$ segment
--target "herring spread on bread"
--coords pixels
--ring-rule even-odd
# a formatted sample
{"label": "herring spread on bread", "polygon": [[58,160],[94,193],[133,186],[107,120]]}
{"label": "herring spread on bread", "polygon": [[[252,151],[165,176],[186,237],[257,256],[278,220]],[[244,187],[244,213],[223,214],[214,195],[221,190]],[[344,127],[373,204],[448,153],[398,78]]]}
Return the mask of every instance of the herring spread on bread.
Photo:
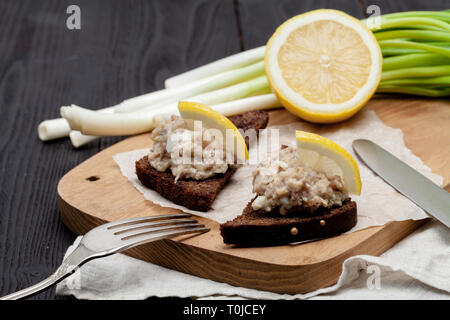
{"label": "herring spread on bread", "polygon": [[[316,157],[307,151],[315,150],[305,142],[295,147],[282,146],[277,154],[273,153],[260,163],[253,171],[253,191],[256,195],[243,210],[241,215],[220,225],[220,230],[224,243],[242,246],[263,246],[280,245],[307,240],[331,237],[347,231],[354,227],[357,222],[357,207],[356,202],[352,201],[349,195],[352,191],[346,183],[346,177],[337,174],[342,173],[334,167],[338,163],[329,158],[318,160],[321,156]],[[330,140],[326,140],[325,147],[332,147],[349,159],[352,159],[350,155],[332,143]],[[313,142],[323,142],[325,138],[306,132],[303,142],[310,138]],[[305,159],[316,159],[316,161],[305,161]],[[356,166],[357,174],[359,178],[359,171]],[[333,154],[322,152],[328,156]],[[302,135],[297,132],[296,137]]]}
{"label": "herring spread on bread", "polygon": [[[203,180],[218,174],[222,174],[226,172],[229,166],[226,161],[226,153],[223,149],[220,142],[212,138],[208,137],[207,129],[203,127],[200,132],[193,131],[190,121],[174,115],[169,119],[162,119],[153,131],[152,138],[154,143],[149,153],[148,158],[150,165],[158,171],[163,172],[169,169],[174,176],[176,181],[181,178],[187,178],[197,180]],[[198,153],[198,159],[194,156]]]}
{"label": "herring spread on bread", "polygon": [[[177,204],[193,210],[206,212],[211,209],[214,201],[238,167],[231,161],[223,161],[230,158],[228,152],[221,153],[216,151],[224,151],[216,144],[220,141],[212,140],[213,136],[209,136],[204,130],[190,130],[193,128],[190,118],[173,116],[169,119],[158,119],[157,127],[152,131],[153,146],[147,155],[136,161],[136,175],[140,182],[146,187],[156,191],[163,197]],[[229,121],[237,128],[245,130],[259,130],[265,128],[270,117],[265,111],[249,111],[242,114],[228,117]]]}
{"label": "herring spread on bread", "polygon": [[253,191],[257,196],[252,203],[253,210],[262,210],[269,212],[278,206],[280,215],[285,215],[290,208],[298,207],[308,208],[311,213],[320,207],[330,208],[334,206],[341,206],[343,202],[349,199],[349,195],[345,188],[341,176],[335,175],[330,177],[323,173],[314,171],[310,167],[299,164],[296,147],[285,147],[279,151],[278,156],[273,155],[268,157],[257,166],[253,172]]}

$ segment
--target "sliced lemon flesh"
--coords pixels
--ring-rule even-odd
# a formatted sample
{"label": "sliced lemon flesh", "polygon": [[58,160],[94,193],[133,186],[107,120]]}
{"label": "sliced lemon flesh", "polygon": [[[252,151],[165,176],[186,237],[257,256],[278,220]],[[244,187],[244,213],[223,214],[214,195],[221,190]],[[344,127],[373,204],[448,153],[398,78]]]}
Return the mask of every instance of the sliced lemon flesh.
{"label": "sliced lemon flesh", "polygon": [[362,23],[356,19],[340,11],[323,9],[309,12],[292,18],[281,25],[270,39],[267,45],[265,56],[265,69],[270,86],[283,104],[289,111],[306,120],[319,123],[327,123],[345,120],[357,112],[370,98],[374,93],[380,81],[382,69],[382,58],[381,51],[377,42],[371,31]]}
{"label": "sliced lemon flesh", "polygon": [[[208,128],[212,128],[220,130],[223,136],[225,148],[234,155],[235,155],[238,160],[242,161],[249,158],[247,146],[243,137],[237,128],[228,118],[209,107],[196,102],[179,101],[178,107],[181,117],[185,119],[189,119],[201,121],[204,126]],[[231,135],[232,140],[227,138],[227,134]]]}
{"label": "sliced lemon flesh", "polygon": [[359,167],[354,159],[345,149],[334,142],[320,135],[302,131],[296,131],[296,141],[298,153],[298,158],[303,165],[307,165],[316,171],[324,173],[328,176],[339,175],[343,180],[346,190],[353,194],[360,195],[362,185],[361,181]]}

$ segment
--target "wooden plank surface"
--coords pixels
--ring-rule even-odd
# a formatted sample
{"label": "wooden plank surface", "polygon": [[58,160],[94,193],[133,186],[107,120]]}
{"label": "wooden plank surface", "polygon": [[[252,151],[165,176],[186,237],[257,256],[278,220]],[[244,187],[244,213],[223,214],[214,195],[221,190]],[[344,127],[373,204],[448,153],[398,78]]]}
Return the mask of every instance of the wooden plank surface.
{"label": "wooden plank surface", "polygon": [[[450,101],[442,99],[430,99],[404,96],[380,95],[376,95],[369,103],[367,107],[375,110],[378,116],[382,119],[384,123],[392,127],[402,129],[406,146],[436,173],[443,177],[443,187],[450,183]],[[429,123],[429,126],[424,127],[423,123]]]}
{"label": "wooden plank surface", "polygon": [[[0,112],[0,295],[31,285],[53,272],[60,262],[65,251],[76,237],[62,225],[58,214],[56,188],[58,180],[74,166],[122,138],[106,138],[75,151],[67,140],[43,143],[37,139],[36,128],[40,120],[57,117],[60,105],[74,103],[94,108],[107,106],[138,94],[161,88],[166,77],[238,51],[263,44],[276,26],[289,16],[321,6],[340,9],[359,17],[363,16],[361,8],[367,1],[311,1],[285,0],[281,1],[253,0],[179,0],[175,1],[157,0],[152,1],[136,0],[23,0],[19,1],[0,1]],[[404,0],[400,1],[382,1],[382,7],[393,11],[406,10],[434,10],[448,8],[448,0]],[[78,4],[82,12],[82,30],[70,31],[65,27],[66,9],[69,4]],[[36,298],[55,299],[54,289],[36,296]]]}
{"label": "wooden plank surface", "polygon": [[[195,0],[185,1],[104,0],[68,1],[51,0],[37,1],[0,1],[0,102],[0,295],[29,286],[54,272],[61,261],[64,253],[76,237],[61,224],[57,204],[57,182],[68,170],[121,138],[106,138],[75,151],[67,139],[42,144],[38,139],[36,129],[41,120],[59,117],[59,106],[72,103],[94,108],[99,108],[117,103],[126,98],[161,88],[166,77],[239,51],[239,42],[232,0],[220,1]],[[81,10],[81,30],[71,31],[66,28],[66,7],[71,4],[78,4]],[[54,288],[35,297],[45,299],[55,298]]]}
{"label": "wooden plank surface", "polygon": [[237,6],[244,49],[250,49],[265,44],[278,26],[289,18],[307,11],[324,8],[333,9],[338,9],[360,19],[364,18],[361,3],[357,0],[304,0],[300,1],[284,0],[237,0]]}

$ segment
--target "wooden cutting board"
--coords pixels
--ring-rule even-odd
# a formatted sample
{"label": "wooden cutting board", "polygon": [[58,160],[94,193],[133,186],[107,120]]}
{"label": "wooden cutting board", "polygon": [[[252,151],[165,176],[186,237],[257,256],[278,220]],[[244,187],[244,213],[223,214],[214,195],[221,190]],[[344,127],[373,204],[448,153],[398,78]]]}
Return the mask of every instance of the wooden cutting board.
{"label": "wooden cutting board", "polygon": [[[428,220],[392,222],[384,226],[370,228],[324,240],[295,246],[285,246],[254,248],[235,248],[223,244],[218,223],[201,217],[197,220],[211,228],[210,232],[197,236],[163,240],[133,248],[126,252],[130,256],[193,275],[239,286],[289,294],[304,293],[334,284],[340,275],[343,261],[349,257],[358,254],[379,255],[423,224]],[[108,148],[87,160],[66,174],[60,181],[58,188],[60,210],[63,222],[69,229],[78,234],[83,234],[92,228],[106,222],[129,218],[174,213],[175,209],[163,208],[148,201],[123,177],[112,156],[117,153],[149,147],[152,143],[148,133],[126,139]],[[450,181],[450,106],[449,101],[405,98],[387,98],[374,98],[366,107],[374,109],[380,118],[389,126],[403,129],[406,145],[430,167],[437,173],[444,177],[444,185]],[[300,120],[284,110],[270,111],[270,125],[286,124]]]}

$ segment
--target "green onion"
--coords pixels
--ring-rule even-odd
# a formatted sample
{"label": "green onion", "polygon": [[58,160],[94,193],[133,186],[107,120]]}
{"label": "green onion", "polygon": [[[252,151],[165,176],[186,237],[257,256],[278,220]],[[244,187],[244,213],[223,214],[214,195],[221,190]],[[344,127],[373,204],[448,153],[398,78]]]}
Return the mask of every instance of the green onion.
{"label": "green onion", "polygon": [[382,16],[383,18],[387,19],[408,18],[415,18],[419,17],[424,18],[430,18],[440,20],[445,22],[450,23],[450,12],[449,12],[445,10],[443,11],[417,11],[401,12],[386,14]]}
{"label": "green onion", "polygon": [[[165,80],[166,89],[157,91],[127,100],[116,106],[109,108],[109,111],[96,112],[75,106],[61,108],[61,113],[65,119],[54,119],[43,122],[39,127],[39,136],[44,140],[65,136],[69,134],[73,145],[77,147],[95,139],[97,135],[116,135],[140,133],[152,129],[154,117],[164,114],[173,114],[178,112],[177,103],[180,99],[212,105],[221,113],[229,115],[251,110],[278,107],[280,103],[269,87],[264,72],[264,59],[265,47],[263,46],[224,58]],[[383,72],[377,92],[401,93],[432,97],[441,97],[450,96],[450,10],[442,11],[417,11],[393,13],[361,21],[371,28],[380,46],[383,57]]]}
{"label": "green onion", "polygon": [[383,72],[391,70],[417,66],[424,66],[443,65],[447,64],[450,65],[450,57],[445,56],[433,53],[416,53],[414,54],[407,54],[391,57],[387,57],[383,59]]}
{"label": "green onion", "polygon": [[[268,93],[269,87],[266,76],[263,75],[256,78],[231,86],[187,98],[184,100],[201,103],[207,105],[213,105],[244,98],[246,97],[253,96],[260,93]],[[155,110],[177,110],[178,101],[172,102],[172,103],[146,107],[136,111],[140,113],[147,112],[152,112]]]}
{"label": "green onion", "polygon": [[450,65],[444,65],[440,66],[417,67],[398,69],[387,71],[382,73],[381,80],[390,80],[404,78],[428,77],[433,77],[443,75],[450,75]]}
{"label": "green onion", "polygon": [[222,88],[244,81],[251,79],[264,74],[264,62],[261,61],[254,64],[238,69],[218,74],[170,89],[162,90],[151,93],[126,100],[117,106],[116,106],[114,110],[119,113],[126,112],[133,112],[142,108],[162,103],[167,104],[172,102],[176,102],[183,99]]}
{"label": "green onion", "polygon": [[[73,105],[61,108],[61,114],[69,123],[73,130],[77,130],[86,135],[101,136],[132,135],[150,131],[154,128],[155,124],[154,120],[161,116],[173,114],[178,114],[178,110],[176,104],[170,108],[141,112],[137,112],[118,114],[103,114]],[[214,109],[227,116],[242,113],[247,111],[269,109],[282,106],[274,94],[261,95],[249,97],[211,106]],[[88,143],[90,141],[88,137],[84,136]],[[80,139],[79,143],[85,141]]]}
{"label": "green onion", "polygon": [[38,127],[38,134],[39,138],[43,141],[47,141],[62,138],[68,136],[71,131],[70,125],[68,123],[64,118],[58,118],[54,119],[45,120],[40,123]]}
{"label": "green onion", "polygon": [[[67,120],[72,130],[78,131],[82,134],[92,136],[115,136],[136,134],[152,130],[154,117],[163,114],[178,114],[178,102],[173,102],[169,104],[161,106],[153,106],[141,109],[135,112],[123,113],[101,113],[73,105],[69,107],[61,107],[61,116]],[[236,85],[213,91],[186,99],[190,101],[202,103],[209,105],[214,105],[236,100],[251,96],[262,90],[268,91],[268,83],[266,77],[263,75],[248,81],[240,83]],[[75,138],[82,140],[82,138],[75,134]],[[92,141],[86,137],[85,141]],[[77,141],[78,147],[80,142]]]}
{"label": "green onion", "polygon": [[203,103],[208,105],[212,105],[225,102],[243,98],[253,95],[256,93],[269,88],[268,82],[266,77],[267,76],[263,75],[253,79],[235,85],[214,91],[205,93],[196,97],[191,98],[191,101]]}
{"label": "green onion", "polygon": [[450,41],[450,33],[447,31],[441,31],[419,30],[395,30],[393,31],[386,31],[378,32],[374,33],[375,37],[379,41],[383,40],[400,39],[422,40],[431,41]]}
{"label": "green onion", "polygon": [[410,86],[382,86],[377,89],[377,92],[382,93],[400,93],[416,95],[434,97],[444,97],[450,95],[450,87],[439,89],[433,89],[425,88]]}
{"label": "green onion", "polygon": [[259,95],[237,100],[211,106],[213,109],[222,114],[226,116],[229,116],[249,111],[260,110],[272,109],[282,107],[281,103],[273,93]]}
{"label": "green onion", "polygon": [[450,48],[450,42],[427,42],[428,45],[438,46],[439,47]]}
{"label": "green onion", "polygon": [[69,135],[70,140],[74,148],[78,148],[86,144],[99,138],[101,137],[97,136],[94,136],[84,135],[80,132],[75,130],[72,130]]}
{"label": "green onion", "polygon": [[427,52],[423,50],[411,49],[404,48],[388,47],[381,47],[381,50],[383,57],[388,57],[401,55],[417,53],[424,53]]}
{"label": "green onion", "polygon": [[411,78],[405,79],[385,80],[381,81],[379,87],[394,86],[419,86],[417,85],[424,86],[441,87],[445,87],[449,86],[450,82],[450,75],[448,76],[443,76],[424,78]]}
{"label": "green onion", "polygon": [[72,130],[76,130],[87,135],[99,136],[120,135],[129,135],[149,131],[153,129],[153,117],[157,114],[156,112],[134,113],[128,113],[118,114],[114,113],[110,114],[103,114],[73,105],[72,106],[62,107],[61,110],[61,116],[65,118],[69,123]]}
{"label": "green onion", "polygon": [[422,28],[426,26],[436,27],[432,30],[445,30],[450,31],[450,25],[442,21],[436,19],[419,17],[413,17],[411,18],[401,18],[395,19],[381,18],[379,27],[373,23],[368,23],[370,18],[364,21],[366,25],[371,26],[372,31],[377,32],[384,29],[388,29],[401,27],[402,28],[406,27],[415,28]]}
{"label": "green onion", "polygon": [[210,76],[245,66],[260,61],[264,58],[265,46],[263,46],[235,54],[200,67],[170,78],[165,81],[165,88],[173,88]]}
{"label": "green onion", "polygon": [[441,46],[422,43],[415,42],[411,41],[401,40],[381,40],[383,41],[379,41],[379,44],[382,49],[385,48],[394,48],[415,49],[424,50],[430,52],[441,54],[450,57],[450,49]]}
{"label": "green onion", "polygon": [[[43,141],[47,141],[60,138],[67,137],[71,132],[71,128],[68,122],[63,118],[55,118],[57,119],[46,120],[40,123],[38,127],[38,134],[39,138]],[[111,108],[106,108],[96,111],[102,113],[112,113],[114,112],[113,108],[109,107]]]}

